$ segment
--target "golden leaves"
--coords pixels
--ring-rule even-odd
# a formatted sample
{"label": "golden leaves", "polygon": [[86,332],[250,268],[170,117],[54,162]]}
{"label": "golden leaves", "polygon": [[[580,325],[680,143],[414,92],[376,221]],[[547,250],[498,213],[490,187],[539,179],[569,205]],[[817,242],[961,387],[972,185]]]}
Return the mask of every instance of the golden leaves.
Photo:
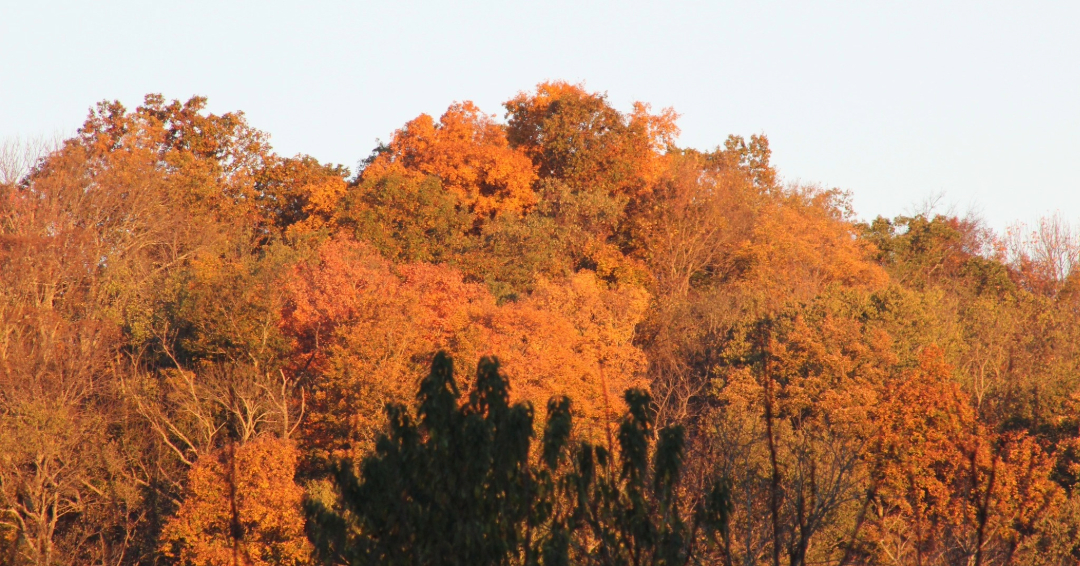
{"label": "golden leaves", "polygon": [[531,186],[536,177],[533,165],[525,154],[510,147],[503,129],[469,101],[450,106],[437,123],[428,115],[424,114],[409,122],[394,134],[386,152],[378,155],[364,171],[364,179],[371,179],[398,172],[424,176],[431,175],[441,178],[444,189],[455,194],[461,202],[479,217],[492,216],[503,211],[521,214],[536,204],[536,195]]}
{"label": "golden leaves", "polygon": [[245,444],[231,444],[199,459],[188,475],[188,493],[177,514],[165,524],[162,534],[162,552],[173,559],[194,566],[300,566],[308,563],[311,550],[304,533],[304,519],[301,509],[304,492],[294,481],[299,452],[291,442],[265,435]]}
{"label": "golden leaves", "polygon": [[541,411],[551,396],[568,394],[584,419],[602,422],[622,409],[621,392],[630,387],[644,387],[645,356],[633,343],[635,327],[648,306],[648,296],[639,288],[606,289],[592,273],[580,273],[563,282],[542,281],[533,296],[499,306],[484,286],[463,281],[461,273],[449,267],[426,264],[390,265],[369,247],[340,236],[321,247],[318,262],[299,266],[288,286],[292,298],[284,316],[284,330],[295,340],[295,371],[307,371],[318,375],[309,430],[311,440],[324,455],[342,454],[349,437],[363,444],[372,441],[385,402],[406,400],[423,367],[437,350],[447,350],[469,367],[485,355],[498,356],[511,382],[513,398],[529,400]]}

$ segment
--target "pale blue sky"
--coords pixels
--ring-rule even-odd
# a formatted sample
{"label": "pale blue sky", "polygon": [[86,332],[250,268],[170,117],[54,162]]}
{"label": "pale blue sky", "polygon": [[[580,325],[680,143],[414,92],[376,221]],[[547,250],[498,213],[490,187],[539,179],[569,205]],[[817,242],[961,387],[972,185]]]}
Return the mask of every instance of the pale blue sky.
{"label": "pale blue sky", "polygon": [[452,101],[468,99],[502,117],[501,102],[547,78],[583,81],[625,111],[635,99],[680,112],[681,145],[709,149],[731,134],[767,133],[774,150],[774,161],[785,178],[851,190],[860,216],[896,215],[940,191],[960,212],[976,207],[995,228],[1057,210],[1073,221],[1080,215],[1080,3],[996,2],[729,2],[376,2],[58,2],[25,0],[0,4],[0,137],[74,131],[95,101],[115,98],[133,108],[148,91],[183,100],[194,94],[209,96],[212,111],[244,110],[252,124],[268,133],[280,154],[302,153],[352,166],[393,130],[423,111],[438,116]]}

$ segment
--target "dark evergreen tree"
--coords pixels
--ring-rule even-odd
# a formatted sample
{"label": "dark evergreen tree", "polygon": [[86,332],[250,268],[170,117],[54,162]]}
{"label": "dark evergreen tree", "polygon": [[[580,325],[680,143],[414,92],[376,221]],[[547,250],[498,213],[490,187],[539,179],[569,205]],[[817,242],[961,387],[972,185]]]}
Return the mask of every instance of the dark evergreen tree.
{"label": "dark evergreen tree", "polygon": [[[619,429],[617,461],[605,447],[583,442],[574,445],[570,402],[567,398],[552,399],[537,462],[532,462],[533,410],[526,404],[509,405],[508,382],[499,372],[497,359],[484,359],[479,365],[476,382],[466,400],[461,402],[451,359],[442,352],[435,357],[430,374],[421,382],[415,419],[404,405],[388,405],[388,430],[380,436],[375,452],[356,466],[347,461],[339,464],[336,479],[340,497],[336,509],[315,501],[309,503],[309,533],[322,560],[328,564],[446,565],[557,564],[687,564],[692,560],[696,541],[716,541],[715,533],[726,531],[728,496],[720,482],[689,521],[681,508],[678,486],[684,449],[683,430],[677,426],[654,432],[649,394],[639,390],[626,391],[629,410]],[[651,446],[654,433],[658,439],[654,451]]]}

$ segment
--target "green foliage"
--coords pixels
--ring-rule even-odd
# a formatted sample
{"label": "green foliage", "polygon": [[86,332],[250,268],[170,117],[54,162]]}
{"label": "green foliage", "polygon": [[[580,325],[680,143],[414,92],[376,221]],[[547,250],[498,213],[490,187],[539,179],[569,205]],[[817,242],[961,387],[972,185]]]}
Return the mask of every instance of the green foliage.
{"label": "green foliage", "polygon": [[482,361],[474,388],[465,403],[458,405],[460,394],[453,377],[452,361],[441,353],[434,360],[430,375],[421,383],[416,421],[403,406],[388,406],[389,431],[377,441],[376,452],[360,464],[361,478],[354,477],[352,466],[345,462],[337,475],[348,517],[355,517],[355,528],[344,529],[344,517],[316,508],[314,538],[327,558],[339,556],[349,564],[504,564],[520,543],[519,525],[529,513],[530,489],[525,479],[533,412],[525,405],[508,405],[507,382],[499,375],[496,361]]}
{"label": "green foliage", "polygon": [[453,194],[443,190],[438,177],[426,177],[419,181],[400,175],[391,175],[370,181],[366,181],[351,189],[344,200],[338,223],[344,228],[351,229],[357,238],[372,244],[387,257],[398,261],[440,263],[472,247],[471,233],[474,221],[473,215],[464,209]]}
{"label": "green foliage", "polygon": [[468,399],[462,402],[450,358],[442,353],[435,356],[429,375],[420,383],[415,417],[402,405],[387,406],[389,423],[374,452],[360,463],[358,477],[351,462],[341,462],[336,479],[340,497],[336,506],[311,500],[309,533],[323,562],[354,564],[686,564],[699,543],[726,531],[729,501],[724,481],[715,483],[690,521],[680,505],[679,481],[683,470],[685,440],[681,426],[654,431],[650,396],[641,390],[627,390],[628,413],[620,425],[618,458],[605,447],[574,441],[569,399],[553,399],[548,405],[548,418],[538,455],[531,449],[533,414],[528,404],[508,404],[508,384],[492,358],[482,361]]}
{"label": "green foliage", "polygon": [[[731,137],[712,152],[676,148],[675,113],[638,104],[627,114],[580,86],[552,81],[507,101],[505,125],[463,101],[437,121],[421,114],[376,151],[357,175],[306,156],[278,157],[240,112],[210,115],[201,96],[182,103],[153,94],[131,112],[116,102],[98,104],[78,133],[23,175],[0,184],[0,431],[0,524],[0,563],[159,564],[187,560],[161,555],[163,527],[182,510],[220,525],[237,520],[236,494],[191,499],[196,480],[218,457],[214,494],[236,482],[235,457],[259,442],[268,461],[298,460],[279,469],[282,515],[298,519],[299,484],[308,486],[311,537],[329,564],[743,564],[872,563],[1067,564],[1080,554],[1080,269],[1080,238],[1058,220],[997,235],[974,219],[926,213],[856,224],[844,192],[781,186],[765,136]],[[416,369],[441,347],[471,358],[499,355],[514,374],[517,396],[535,401],[555,391],[579,396],[549,401],[536,439],[532,406],[512,402],[508,384],[493,357],[479,364],[476,381],[458,389],[449,357],[438,354],[412,408],[385,402],[408,398]],[[235,562],[241,540],[203,527],[220,564]],[[303,537],[282,534],[259,512],[252,525],[300,550]],[[340,462],[334,489],[324,464],[348,453],[357,463]],[[638,385],[619,400],[607,393]]]}

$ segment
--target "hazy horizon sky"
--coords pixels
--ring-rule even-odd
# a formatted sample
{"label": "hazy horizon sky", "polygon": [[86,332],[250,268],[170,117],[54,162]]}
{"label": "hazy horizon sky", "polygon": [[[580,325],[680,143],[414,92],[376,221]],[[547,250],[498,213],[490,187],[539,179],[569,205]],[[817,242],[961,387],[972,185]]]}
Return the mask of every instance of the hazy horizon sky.
{"label": "hazy horizon sky", "polygon": [[907,2],[821,2],[557,2],[511,4],[504,2],[219,2],[8,2],[0,10],[0,138],[74,132],[96,101],[117,99],[133,109],[147,92],[184,100],[195,94],[209,97],[212,112],[243,110],[253,126],[269,133],[275,150],[286,155],[301,153],[352,167],[395,129],[422,112],[438,116],[454,101],[469,100],[502,119],[502,101],[545,80],[564,79],[607,94],[614,106],[627,111],[635,99],[680,112],[681,146],[710,149],[730,135],[767,134],[775,163],[784,179],[850,190],[860,217],[897,216],[937,193],[960,214],[974,208],[995,228],[1056,212],[1076,223],[1080,216],[1080,3]]}

